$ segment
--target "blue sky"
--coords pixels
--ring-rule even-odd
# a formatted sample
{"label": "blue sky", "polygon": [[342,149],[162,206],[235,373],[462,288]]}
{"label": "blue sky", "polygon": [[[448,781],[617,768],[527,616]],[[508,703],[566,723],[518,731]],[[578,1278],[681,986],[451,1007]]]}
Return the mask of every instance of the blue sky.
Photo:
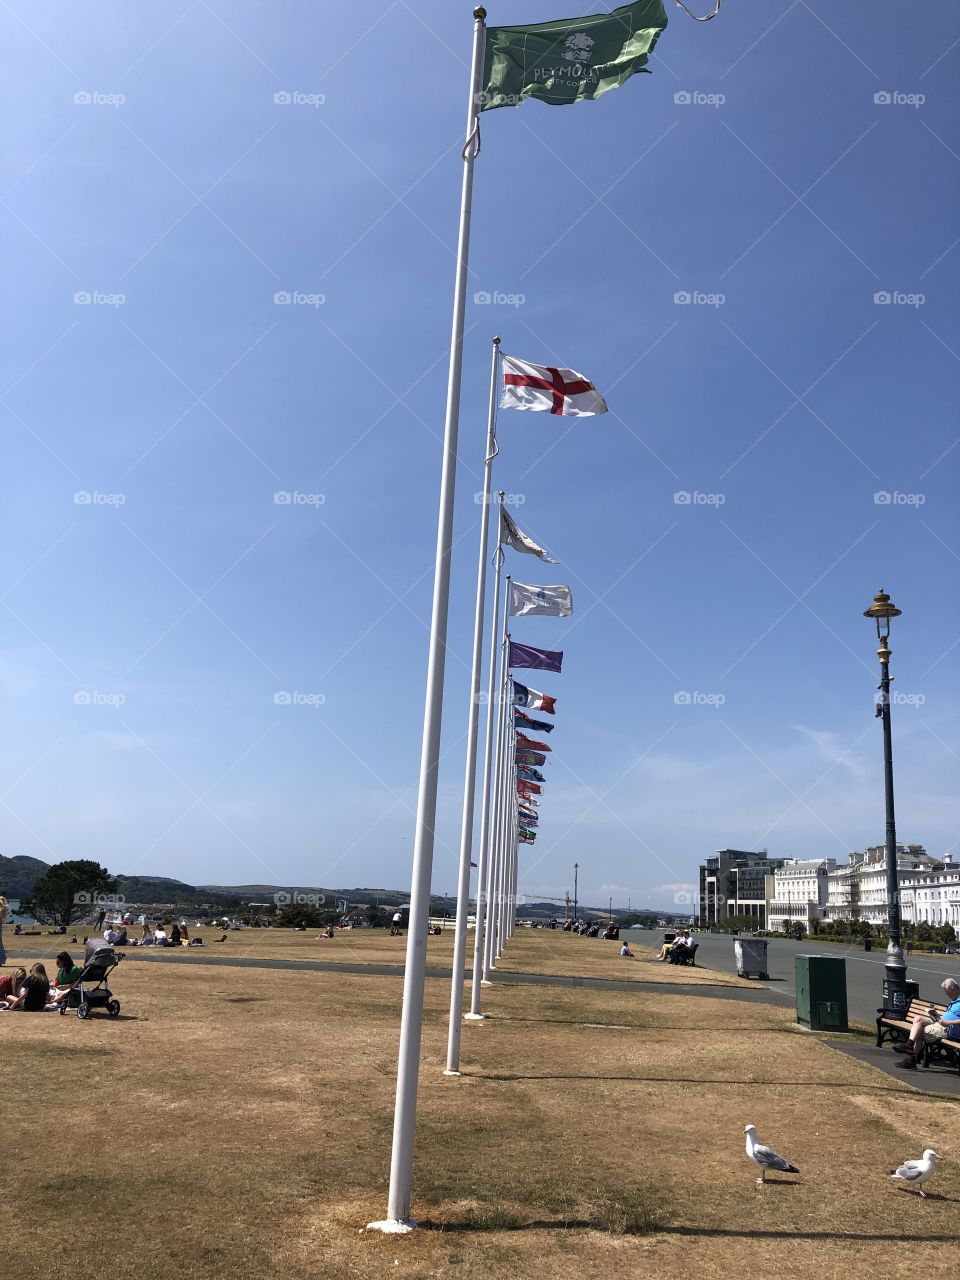
{"label": "blue sky", "polygon": [[[471,7],[432,0],[349,6],[211,0],[38,6],[15,0],[6,9],[4,235],[3,852],[44,858],[97,857],[116,871],[174,875],[192,881],[408,885],[421,730]],[[434,890],[454,890],[490,340],[524,359],[579,368],[608,395],[608,416],[569,423],[548,415],[502,413],[495,485],[521,498],[516,518],[563,561],[555,569],[512,555],[520,579],[570,582],[577,611],[570,620],[518,620],[515,637],[566,652],[563,675],[540,680],[559,708],[539,843],[521,854],[520,891],[562,894],[578,860],[582,900],[667,904],[716,847],[764,847],[786,856],[837,856],[882,839],[881,738],[873,713],[876,643],[862,611],[882,584],[905,612],[892,633],[899,835],[939,853],[957,846],[958,466],[960,144],[956,132],[960,15],[951,0],[933,0],[906,23],[866,0],[797,0],[770,7],[727,0],[717,21],[699,26],[673,7],[651,69],[596,103],[486,112],[476,176],[470,291],[522,297],[468,306],[455,559]],[[489,7],[490,24],[546,20],[574,11],[536,0]]]}

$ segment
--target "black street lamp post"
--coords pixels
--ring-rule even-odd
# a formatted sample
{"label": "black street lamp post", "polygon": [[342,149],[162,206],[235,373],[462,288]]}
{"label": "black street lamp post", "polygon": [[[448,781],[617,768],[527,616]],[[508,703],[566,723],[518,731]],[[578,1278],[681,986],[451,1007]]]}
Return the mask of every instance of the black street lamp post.
{"label": "black street lamp post", "polygon": [[884,754],[884,778],[886,811],[885,854],[888,929],[888,939],[883,988],[883,1003],[885,1011],[904,1016],[909,1006],[912,992],[907,980],[901,940],[901,921],[897,864],[897,850],[892,755],[890,688],[892,678],[889,669],[891,650],[888,644],[891,620],[903,612],[894,606],[888,594],[881,589],[864,615],[875,620],[879,645],[877,652],[881,666],[880,698],[876,706],[876,716],[882,719]]}

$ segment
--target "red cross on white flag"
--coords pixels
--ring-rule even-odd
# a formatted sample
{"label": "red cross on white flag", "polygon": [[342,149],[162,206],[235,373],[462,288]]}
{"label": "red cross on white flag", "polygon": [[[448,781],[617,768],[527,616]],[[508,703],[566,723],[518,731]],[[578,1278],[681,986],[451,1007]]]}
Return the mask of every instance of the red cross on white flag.
{"label": "red cross on white flag", "polygon": [[503,354],[504,383],[500,408],[545,411],[564,416],[591,416],[607,412],[607,404],[592,383],[574,370],[535,365]]}

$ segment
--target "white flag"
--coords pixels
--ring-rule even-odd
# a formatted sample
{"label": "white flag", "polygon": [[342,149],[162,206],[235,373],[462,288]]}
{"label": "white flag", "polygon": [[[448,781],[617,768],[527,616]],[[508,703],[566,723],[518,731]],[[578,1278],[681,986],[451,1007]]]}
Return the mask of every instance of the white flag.
{"label": "white flag", "polygon": [[592,383],[574,370],[536,365],[503,354],[504,384],[499,407],[506,409],[545,411],[564,416],[592,416],[607,412],[607,404]]}
{"label": "white flag", "polygon": [[562,617],[569,617],[573,611],[572,594],[569,585],[528,585],[512,580],[510,612],[511,616],[543,615]]}
{"label": "white flag", "polygon": [[519,552],[533,554],[548,563],[556,564],[560,562],[550,556],[549,552],[535,543],[533,539],[521,531],[505,509],[501,505],[500,512],[501,519],[499,540],[501,544],[506,545]]}

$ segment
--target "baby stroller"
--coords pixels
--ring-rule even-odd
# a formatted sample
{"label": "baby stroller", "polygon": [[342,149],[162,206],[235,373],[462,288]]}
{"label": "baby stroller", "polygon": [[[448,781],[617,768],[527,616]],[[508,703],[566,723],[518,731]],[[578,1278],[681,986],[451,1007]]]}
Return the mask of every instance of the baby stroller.
{"label": "baby stroller", "polygon": [[120,1014],[120,1003],[106,986],[107,975],[120,963],[122,956],[117,955],[111,946],[99,940],[95,940],[87,944],[82,972],[76,983],[59,1004],[59,1011],[62,1016],[70,1009],[75,1009],[79,1018],[84,1020],[90,1017],[93,1009],[98,1007],[105,1008],[109,1017],[114,1018]]}

